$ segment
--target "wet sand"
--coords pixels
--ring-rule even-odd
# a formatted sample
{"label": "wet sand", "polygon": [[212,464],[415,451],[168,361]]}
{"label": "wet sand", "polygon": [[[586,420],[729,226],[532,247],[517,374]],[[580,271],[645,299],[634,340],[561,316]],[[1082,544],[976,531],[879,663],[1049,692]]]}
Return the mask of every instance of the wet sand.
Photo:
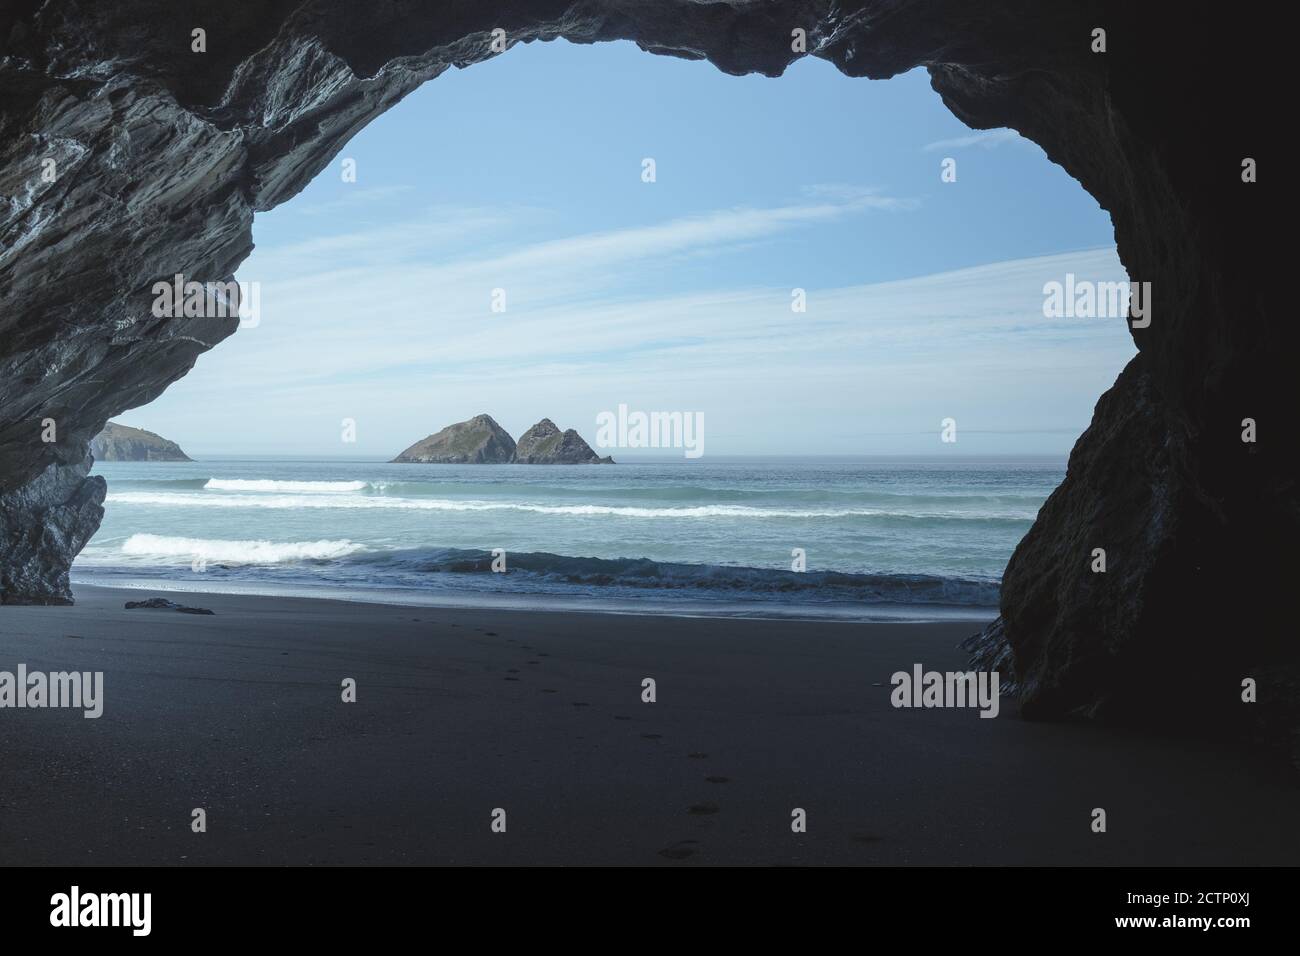
{"label": "wet sand", "polygon": [[[969,624],[833,623],[401,607],[294,598],[168,593],[171,600],[216,611],[211,617],[122,607],[154,593],[82,586],[74,607],[0,607],[0,669],[104,671],[104,713],[94,721],[73,710],[0,710],[0,864],[759,864],[962,864],[1209,865],[1288,864],[1300,857],[1297,781],[1281,769],[1223,747],[1095,726],[1022,722],[1008,700],[997,719],[980,719],[975,709],[898,710],[890,705],[890,674],[914,667],[960,671],[966,658],[955,644],[975,629]],[[791,832],[793,809],[806,810],[807,833]],[[206,810],[207,833],[191,832],[194,808]],[[1107,812],[1107,833],[1092,833],[1092,810]],[[356,703],[341,701],[343,679],[356,680]],[[657,702],[641,702],[646,677],[656,680]],[[505,810],[506,833],[491,830],[496,808]]]}

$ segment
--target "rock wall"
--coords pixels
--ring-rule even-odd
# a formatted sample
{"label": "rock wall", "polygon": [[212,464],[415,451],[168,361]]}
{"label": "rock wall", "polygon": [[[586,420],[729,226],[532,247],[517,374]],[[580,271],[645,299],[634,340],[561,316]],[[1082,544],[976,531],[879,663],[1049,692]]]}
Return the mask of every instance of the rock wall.
{"label": "rock wall", "polygon": [[93,461],[88,454],[80,463],[73,465],[50,465],[26,484],[0,497],[0,595],[13,596],[11,603],[46,604],[70,604],[69,571],[71,557],[79,553],[99,526],[102,516],[106,485],[102,477],[86,477]]}
{"label": "rock wall", "polygon": [[[85,477],[87,443],[111,416],[151,400],[236,327],[232,319],[155,319],[149,309],[151,283],[179,272],[201,280],[226,280],[251,249],[251,217],[300,191],[365,123],[447,68],[486,60],[494,27],[514,42],[564,37],[580,43],[631,38],[649,52],[709,60],[725,72],[779,75],[794,58],[792,30],[806,30],[808,51],[851,75],[882,78],[923,65],[949,109],[974,128],[1009,126],[1038,143],[1112,214],[1120,257],[1133,279],[1153,284],[1153,322],[1133,335],[1140,353],[1101,400],[1070,461],[1069,474],[1015,554],[1006,572],[1001,623],[984,639],[985,658],[1014,671],[1026,715],[1158,713],[1177,720],[1235,703],[1243,674],[1295,659],[1284,588],[1296,575],[1296,456],[1286,420],[1296,406],[1295,338],[1269,294],[1277,262],[1260,227],[1281,199],[1270,187],[1261,107],[1280,57],[1264,45],[1268,27],[1243,11],[1213,4],[996,0],[873,0],[839,3],[804,0],[480,0],[434,4],[409,0],[358,6],[345,0],[267,0],[246,4],[175,0],[117,0],[113,3],[19,0],[0,9],[0,516],[0,602],[67,600],[66,565],[97,526],[102,485]],[[1252,155],[1264,165],[1259,184],[1241,182],[1241,161]],[[1106,548],[1108,573],[1089,572],[1089,553]],[[1257,444],[1239,440],[1246,416],[1260,423]],[[58,423],[58,442],[39,441],[44,419]],[[206,29],[207,53],[190,50],[194,28]],[[1107,30],[1107,52],[1090,49],[1095,27]],[[58,179],[41,181],[43,159],[56,160]],[[36,541],[37,521],[59,530]]]}

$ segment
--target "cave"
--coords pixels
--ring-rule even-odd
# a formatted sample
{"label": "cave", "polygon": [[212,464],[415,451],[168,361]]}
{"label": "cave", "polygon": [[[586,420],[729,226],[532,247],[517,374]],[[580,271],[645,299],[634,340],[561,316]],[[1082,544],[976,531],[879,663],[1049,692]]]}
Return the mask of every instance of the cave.
{"label": "cave", "polygon": [[[253,216],[293,197],[372,119],[439,73],[494,57],[493,31],[504,31],[507,45],[564,38],[577,44],[629,39],[649,53],[707,60],[726,73],[778,76],[799,56],[821,57],[849,76],[880,80],[923,65],[947,108],[973,129],[1010,127],[1039,145],[1110,212],[1122,265],[1150,290],[1151,322],[1129,326],[1138,354],[1099,401],[1069,460],[1068,472],[1009,561],[1003,580],[1000,620],[969,642],[978,664],[999,669],[1026,717],[1143,720],[1208,731],[1237,730],[1297,752],[1296,652],[1283,601],[1298,568],[1295,440],[1285,431],[1295,405],[1294,335],[1270,296],[1269,216],[1276,214],[1257,99],[1266,95],[1269,51],[1234,52],[1232,37],[1246,18],[1204,1],[1177,5],[1027,0],[652,0],[467,0],[437,4],[397,0],[369,5],[361,23],[342,0],[45,2],[18,0],[0,12],[0,604],[68,604],[70,562],[99,527],[106,483],[90,475],[89,442],[111,417],[152,400],[238,327],[237,318],[155,317],[152,286],[178,273],[226,283],[251,250]],[[1239,687],[1246,676],[1259,681],[1261,703],[1243,719]],[[1107,574],[1091,574],[1089,557],[1098,546],[1108,553]],[[1241,440],[1246,419],[1257,423],[1258,440]]]}

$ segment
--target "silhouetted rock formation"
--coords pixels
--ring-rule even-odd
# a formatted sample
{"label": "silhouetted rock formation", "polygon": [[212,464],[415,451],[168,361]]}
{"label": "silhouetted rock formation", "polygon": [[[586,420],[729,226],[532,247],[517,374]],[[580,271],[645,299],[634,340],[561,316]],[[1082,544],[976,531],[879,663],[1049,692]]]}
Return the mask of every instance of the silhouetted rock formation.
{"label": "silhouetted rock formation", "polygon": [[83,461],[74,465],[50,465],[32,480],[10,492],[0,495],[0,604],[72,604],[68,571],[73,559],[87,543],[102,519],[106,485],[102,476],[86,477],[92,463],[88,453]]}
{"label": "silhouetted rock formation", "polygon": [[522,464],[612,464],[614,459],[597,455],[575,429],[569,429],[562,432],[549,418],[544,418],[525,432],[516,443],[514,462]]}
{"label": "silhouetted rock formation", "polygon": [[91,442],[91,451],[96,461],[131,461],[184,462],[191,461],[176,443],[148,431],[110,422]]}
{"label": "silhouetted rock formation", "polygon": [[[1069,472],[1010,561],[1004,580],[1002,637],[991,640],[993,657],[1010,655],[1025,715],[1156,715],[1181,723],[1240,715],[1239,682],[1296,660],[1291,592],[1297,569],[1297,444],[1288,422],[1298,404],[1294,323],[1269,296],[1278,279],[1275,228],[1286,173],[1265,173],[1278,113],[1257,122],[1275,82],[1263,65],[1282,63],[1263,22],[1219,4],[1046,3],[1041,0],[801,0],[701,3],[690,0],[487,0],[451,7],[406,0],[364,7],[343,0],[79,4],[23,0],[0,7],[0,550],[0,601],[66,600],[66,566],[97,525],[103,482],[85,475],[88,444],[110,417],[151,400],[238,325],[236,318],[154,318],[150,284],[176,274],[226,281],[250,251],[253,213],[278,206],[303,188],[363,125],[442,70],[489,59],[491,30],[502,28],[511,42],[564,37],[577,43],[630,38],[651,52],[711,61],[726,72],[778,75],[796,58],[791,30],[806,30],[807,50],[852,76],[889,77],[924,63],[943,102],[970,127],[1012,127],[1037,143],[1112,214],[1120,257],[1131,278],[1153,284],[1153,321],[1131,333],[1140,352],[1101,401],[1070,459]],[[1260,183],[1241,182],[1244,157],[1261,161]],[[1086,570],[1094,547],[1109,553],[1105,575]],[[191,52],[191,29],[208,29],[209,53]],[[1241,420],[1259,420],[1259,443],[1240,441]],[[58,443],[38,439],[44,417],[60,422]],[[1090,49],[1098,26],[1108,31],[1107,53]],[[42,159],[54,159],[58,178],[42,179]],[[1284,685],[1260,686],[1261,703]],[[1247,45],[1232,33],[1254,28]]]}
{"label": "silhouetted rock formation", "polygon": [[512,461],[515,453],[515,443],[511,436],[488,415],[480,414],[469,420],[448,426],[412,445],[392,460],[399,463],[500,464]]}

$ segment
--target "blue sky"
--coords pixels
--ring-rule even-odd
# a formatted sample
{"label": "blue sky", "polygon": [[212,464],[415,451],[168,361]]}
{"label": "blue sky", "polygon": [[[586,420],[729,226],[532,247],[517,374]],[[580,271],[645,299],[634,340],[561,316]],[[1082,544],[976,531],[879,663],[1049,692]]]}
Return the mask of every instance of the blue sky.
{"label": "blue sky", "polygon": [[[1134,351],[1122,319],[1044,319],[1042,284],[1070,272],[1098,280],[1123,279],[1108,214],[1036,146],[1007,131],[972,132],[948,113],[921,70],[884,82],[845,78],[823,61],[803,59],[779,79],[725,76],[706,63],[651,56],[626,43],[580,46],[561,42],[521,45],[465,71],[449,70],[365,128],[300,196],[255,221],[255,250],[238,277],[261,284],[261,320],[220,345],[156,402],[117,419],[177,439],[194,457],[247,454],[387,457],[444,425],[486,410],[516,436],[544,415],[594,441],[596,415],[617,408],[704,413],[707,454],[928,454],[1065,453],[1090,418],[1093,405]],[[956,419],[958,443],[940,444],[940,421]],[[957,159],[957,182],[940,182],[940,163]],[[343,418],[356,420],[356,444],[341,442]],[[791,311],[793,288],[806,289],[807,312]],[[343,158],[356,160],[357,182],[342,181]],[[491,311],[492,289],[505,289],[506,312]],[[655,159],[656,182],[642,182],[642,160]]]}

